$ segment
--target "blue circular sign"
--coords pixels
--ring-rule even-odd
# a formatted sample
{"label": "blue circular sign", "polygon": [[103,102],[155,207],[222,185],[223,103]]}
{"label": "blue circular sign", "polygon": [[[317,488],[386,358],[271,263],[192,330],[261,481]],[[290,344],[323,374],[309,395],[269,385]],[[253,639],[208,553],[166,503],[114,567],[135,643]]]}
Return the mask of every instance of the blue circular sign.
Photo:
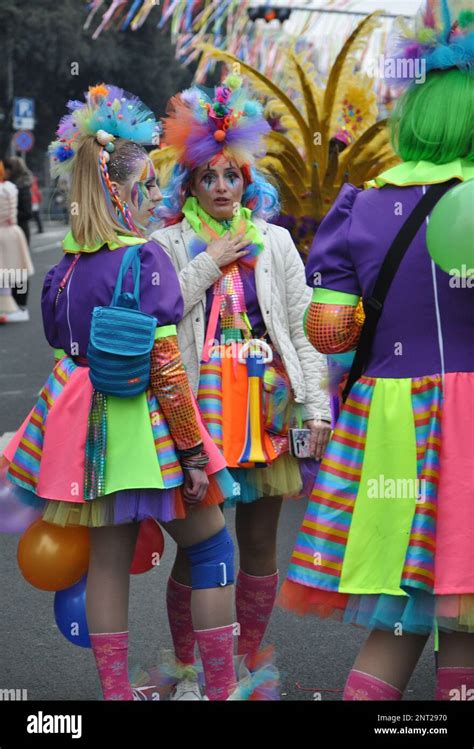
{"label": "blue circular sign", "polygon": [[32,133],[28,131],[17,131],[13,137],[14,146],[17,151],[25,152],[29,151],[33,148],[34,142],[34,137]]}

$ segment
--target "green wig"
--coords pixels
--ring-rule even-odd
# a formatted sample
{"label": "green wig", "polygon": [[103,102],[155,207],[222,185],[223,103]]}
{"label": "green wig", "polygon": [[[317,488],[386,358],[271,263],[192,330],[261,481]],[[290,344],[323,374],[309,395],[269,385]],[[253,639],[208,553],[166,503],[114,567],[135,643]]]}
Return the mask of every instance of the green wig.
{"label": "green wig", "polygon": [[411,85],[401,97],[398,102],[391,118],[392,143],[395,151],[405,161],[428,161],[435,164],[444,164],[459,158],[474,161],[474,76],[468,71],[453,68],[448,70],[433,71],[428,74],[424,83]]}

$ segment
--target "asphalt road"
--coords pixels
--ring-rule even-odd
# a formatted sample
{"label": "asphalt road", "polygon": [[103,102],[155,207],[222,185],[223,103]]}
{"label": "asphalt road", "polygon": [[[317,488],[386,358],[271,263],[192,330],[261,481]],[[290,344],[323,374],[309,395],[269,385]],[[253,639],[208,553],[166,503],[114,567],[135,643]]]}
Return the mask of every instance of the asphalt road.
{"label": "asphalt road", "polygon": [[[54,623],[53,604],[54,594],[35,589],[22,578],[16,560],[17,536],[0,535],[0,689],[26,689],[29,700],[95,700],[101,694],[91,651],[74,646],[63,637]],[[265,641],[274,645],[282,678],[282,700],[340,700],[345,680],[365,635],[363,630],[313,618],[301,618],[276,609],[268,629]],[[60,240],[66,231],[64,225],[49,223],[44,234],[32,236],[32,254],[36,272],[30,284],[30,322],[0,326],[0,452],[3,435],[17,429],[34,403],[35,398],[51,369],[52,353],[43,335],[39,302],[44,274],[61,256]],[[173,557],[174,544],[168,537],[161,565],[149,573],[132,577],[130,611],[130,664],[150,665],[157,662],[160,650],[171,646],[165,610],[165,588]],[[305,502],[288,501],[283,508],[279,532],[279,570],[283,581],[292,549],[305,509]],[[434,699],[434,661],[431,641],[426,648],[410,683],[405,698],[409,700]],[[227,511],[227,521],[232,533],[234,528],[234,512]]]}

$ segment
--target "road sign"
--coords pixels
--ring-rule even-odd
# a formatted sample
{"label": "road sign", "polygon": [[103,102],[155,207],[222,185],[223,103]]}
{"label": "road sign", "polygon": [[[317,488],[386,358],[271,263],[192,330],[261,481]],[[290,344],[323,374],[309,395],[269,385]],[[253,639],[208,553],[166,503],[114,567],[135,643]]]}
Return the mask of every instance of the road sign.
{"label": "road sign", "polygon": [[31,132],[27,131],[20,130],[15,133],[13,137],[13,145],[16,151],[24,152],[28,152],[33,148],[34,142],[34,137]]}
{"label": "road sign", "polygon": [[15,97],[13,107],[13,128],[19,130],[30,130],[34,129],[35,123],[35,103],[33,98]]}

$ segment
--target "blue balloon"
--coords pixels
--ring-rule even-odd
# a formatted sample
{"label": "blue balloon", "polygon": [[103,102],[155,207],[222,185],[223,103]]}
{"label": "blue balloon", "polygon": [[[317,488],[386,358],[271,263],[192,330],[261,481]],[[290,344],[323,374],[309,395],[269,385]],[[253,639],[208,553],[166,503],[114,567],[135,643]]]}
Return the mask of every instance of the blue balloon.
{"label": "blue balloon", "polygon": [[54,605],[54,613],[57,626],[63,635],[73,644],[82,647],[87,648],[91,648],[86,615],[86,588],[87,574],[74,585],[66,589],[55,592]]}

